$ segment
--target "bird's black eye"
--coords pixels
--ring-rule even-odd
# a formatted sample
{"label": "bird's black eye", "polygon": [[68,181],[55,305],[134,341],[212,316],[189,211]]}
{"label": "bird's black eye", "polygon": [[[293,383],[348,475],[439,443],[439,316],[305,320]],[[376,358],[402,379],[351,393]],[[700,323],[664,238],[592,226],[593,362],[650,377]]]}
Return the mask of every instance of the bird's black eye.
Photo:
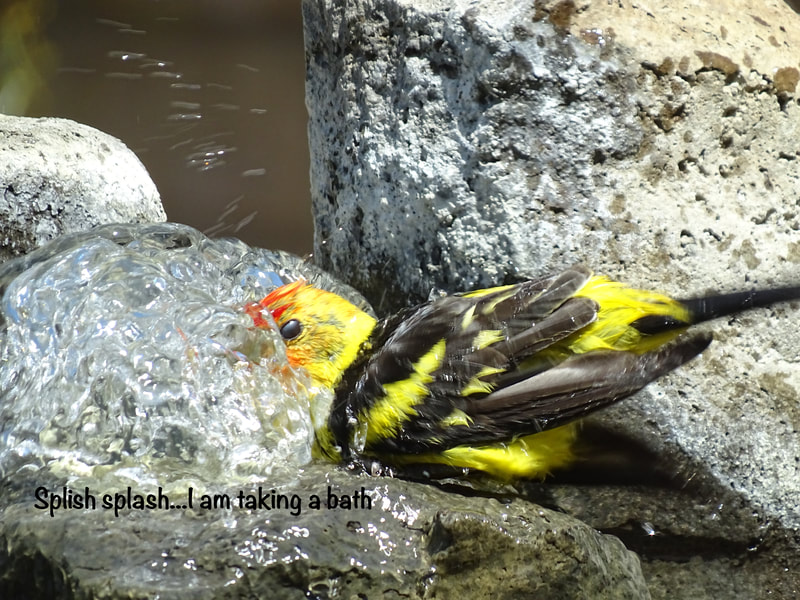
{"label": "bird's black eye", "polygon": [[302,331],[302,326],[299,320],[295,319],[291,319],[281,326],[280,331],[282,337],[286,340],[291,340],[299,336]]}

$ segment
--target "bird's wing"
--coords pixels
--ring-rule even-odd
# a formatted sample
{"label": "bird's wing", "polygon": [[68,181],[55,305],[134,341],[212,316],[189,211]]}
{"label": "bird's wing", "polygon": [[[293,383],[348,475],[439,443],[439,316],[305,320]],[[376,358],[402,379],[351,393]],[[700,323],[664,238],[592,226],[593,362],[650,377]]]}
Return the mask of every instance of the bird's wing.
{"label": "bird's wing", "polygon": [[373,352],[365,354],[348,369],[340,383],[329,423],[331,431],[340,446],[349,447],[355,427],[367,427],[367,446],[410,446],[404,451],[429,447],[437,430],[447,427],[470,398],[482,397],[497,388],[489,381],[515,370],[518,363],[547,346],[572,334],[596,318],[597,306],[589,299],[572,297],[592,275],[585,267],[577,266],[551,277],[462,295],[444,297],[407,311],[403,314],[378,326],[372,344]]}
{"label": "bird's wing", "polygon": [[628,397],[652,381],[677,368],[703,351],[711,341],[710,335],[704,333],[686,336],[656,350],[640,354],[616,351],[599,351],[570,357],[556,366],[493,392],[484,397],[468,400],[462,410],[472,418],[469,426],[450,431],[447,440],[441,440],[446,445],[483,443],[533,433],[561,425]]}
{"label": "bird's wing", "polygon": [[456,296],[448,296],[413,309],[397,320],[384,323],[372,345],[375,351],[350,366],[338,390],[329,425],[337,443],[346,453],[355,444],[358,451],[409,454],[437,451],[463,444],[486,444],[505,441],[560,425],[623,398],[699,353],[710,341],[705,337],[693,337],[649,353],[597,352],[553,360],[541,360],[542,352],[574,335],[597,319],[598,306],[592,299],[574,296],[590,278],[592,273],[580,265],[548,278]]}

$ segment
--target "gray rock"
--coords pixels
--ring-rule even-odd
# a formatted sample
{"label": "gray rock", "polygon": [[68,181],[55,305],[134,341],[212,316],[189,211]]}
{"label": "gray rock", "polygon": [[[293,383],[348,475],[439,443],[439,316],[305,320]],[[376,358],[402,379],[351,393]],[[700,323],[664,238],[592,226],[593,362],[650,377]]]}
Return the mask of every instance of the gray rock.
{"label": "gray rock", "polygon": [[[640,599],[649,597],[636,556],[612,536],[603,535],[576,520],[518,499],[512,502],[459,496],[427,485],[388,479],[358,478],[324,465],[312,465],[289,487],[278,491],[301,499],[301,510],[238,508],[238,493],[258,495],[257,488],[244,485],[216,490],[231,497],[232,509],[199,509],[196,496],[193,510],[103,510],[99,488],[89,488],[97,497],[98,509],[46,511],[34,509],[33,488],[2,497],[5,509],[0,517],[0,561],[4,574],[0,586],[5,598],[116,598],[145,597],[213,599],[259,597],[298,598],[372,597],[433,598],[464,596],[477,599],[513,597]],[[373,505],[349,509],[325,508],[329,486],[332,494],[360,494],[363,487]],[[321,496],[321,509],[308,508],[312,493]],[[169,493],[169,501],[186,503],[186,494]],[[262,493],[269,495],[273,483],[263,482]],[[41,473],[34,484],[43,484]]]}
{"label": "gray rock", "polygon": [[[644,285],[657,285],[676,292],[745,282],[744,275],[733,276],[725,269],[762,274],[762,285],[789,280],[783,264],[800,261],[793,237],[799,225],[790,199],[783,212],[776,206],[796,189],[798,105],[776,89],[766,73],[737,71],[730,74],[699,62],[691,73],[655,69],[652,61],[619,44],[611,33],[593,32],[589,42],[556,26],[531,3],[378,0],[347,7],[336,2],[305,1],[312,192],[317,229],[316,259],[367,292],[378,307],[394,308],[412,298],[425,299],[434,285],[453,291],[536,275],[578,261]],[[797,16],[786,8],[785,19],[793,22]]]}
{"label": "gray rock", "polygon": [[164,221],[166,217],[157,189],[136,155],[117,139],[90,127],[64,119],[0,116],[0,261],[24,254],[61,234],[85,230],[102,223],[151,222]]}
{"label": "gray rock", "polygon": [[[800,221],[797,209],[800,109],[795,95],[800,19],[789,7],[734,0],[725,13],[708,3],[677,11],[662,7],[604,3],[375,0],[353,4],[305,0],[312,191],[317,226],[315,255],[320,263],[364,291],[382,312],[441,288],[454,291],[541,275],[580,261],[625,282],[682,297],[708,292],[798,283]],[[549,493],[594,525],[613,531],[649,531],[681,553],[667,552],[643,564],[655,597],[723,597],[758,595],[758,585],[768,580],[777,596],[792,597],[800,561],[800,408],[797,403],[800,376],[795,306],[781,306],[713,324],[716,340],[704,356],[596,420],[604,428],[642,445],[660,460],[659,467],[685,486],[683,494],[650,490],[648,497],[665,511],[646,511],[643,501],[615,490]],[[586,508],[593,504],[615,508],[611,520]],[[747,579],[763,566],[766,576]],[[703,573],[702,582],[682,576]],[[702,549],[724,547],[721,554]]]}
{"label": "gray rock", "polygon": [[574,262],[581,257],[580,239],[599,248],[612,236],[604,219],[611,216],[597,197],[593,166],[611,157],[633,157],[645,136],[638,121],[634,84],[615,57],[603,58],[597,49],[559,33],[552,25],[534,19],[533,3],[385,1],[345,8],[335,2],[304,2],[307,42],[312,194],[316,223],[316,256],[323,266],[354,282],[372,299],[392,308],[412,297],[423,300],[433,285],[456,291],[541,272],[542,266]]}

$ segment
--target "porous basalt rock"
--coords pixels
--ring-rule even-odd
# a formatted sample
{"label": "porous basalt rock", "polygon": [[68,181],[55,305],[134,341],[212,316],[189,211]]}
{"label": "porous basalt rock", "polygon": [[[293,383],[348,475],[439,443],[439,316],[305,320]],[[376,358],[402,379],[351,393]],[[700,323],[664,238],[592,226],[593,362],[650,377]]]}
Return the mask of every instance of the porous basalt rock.
{"label": "porous basalt rock", "polygon": [[[709,292],[795,284],[800,254],[799,173],[800,106],[797,100],[800,17],[787,3],[740,1],[652,5],[576,1],[496,2],[376,0],[344,4],[322,0],[304,0],[310,123],[312,198],[317,224],[316,259],[366,293],[382,313],[439,288],[456,291],[537,276],[579,262],[627,283],[683,297]],[[654,551],[643,567],[655,597],[737,597],[770,593],[791,598],[800,547],[800,429],[797,308],[794,304],[745,314],[728,323],[714,323],[715,342],[701,358],[602,415],[594,423],[647,449],[685,492],[679,501],[668,491],[650,490],[652,504],[668,511],[643,511],[639,500],[621,501],[617,490],[586,492],[549,490],[594,526],[626,535],[626,541],[648,536],[684,553]],[[613,517],[598,518],[590,506],[616,506]],[[714,533],[706,528],[708,519],[720,526]],[[684,514],[692,524],[677,525]]]}

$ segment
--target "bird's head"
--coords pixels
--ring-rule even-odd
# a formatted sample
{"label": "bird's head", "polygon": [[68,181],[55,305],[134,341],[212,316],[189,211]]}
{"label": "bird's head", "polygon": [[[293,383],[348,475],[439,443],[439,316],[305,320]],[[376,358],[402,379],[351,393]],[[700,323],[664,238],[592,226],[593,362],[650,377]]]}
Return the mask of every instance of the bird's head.
{"label": "bird's head", "polygon": [[305,368],[316,385],[334,389],[347,368],[357,357],[362,344],[369,336],[376,324],[375,319],[338,295],[313,287],[302,279],[275,289],[259,302],[248,304],[244,309],[252,317],[256,327],[271,328],[274,320],[286,345],[287,358],[292,366]]}

